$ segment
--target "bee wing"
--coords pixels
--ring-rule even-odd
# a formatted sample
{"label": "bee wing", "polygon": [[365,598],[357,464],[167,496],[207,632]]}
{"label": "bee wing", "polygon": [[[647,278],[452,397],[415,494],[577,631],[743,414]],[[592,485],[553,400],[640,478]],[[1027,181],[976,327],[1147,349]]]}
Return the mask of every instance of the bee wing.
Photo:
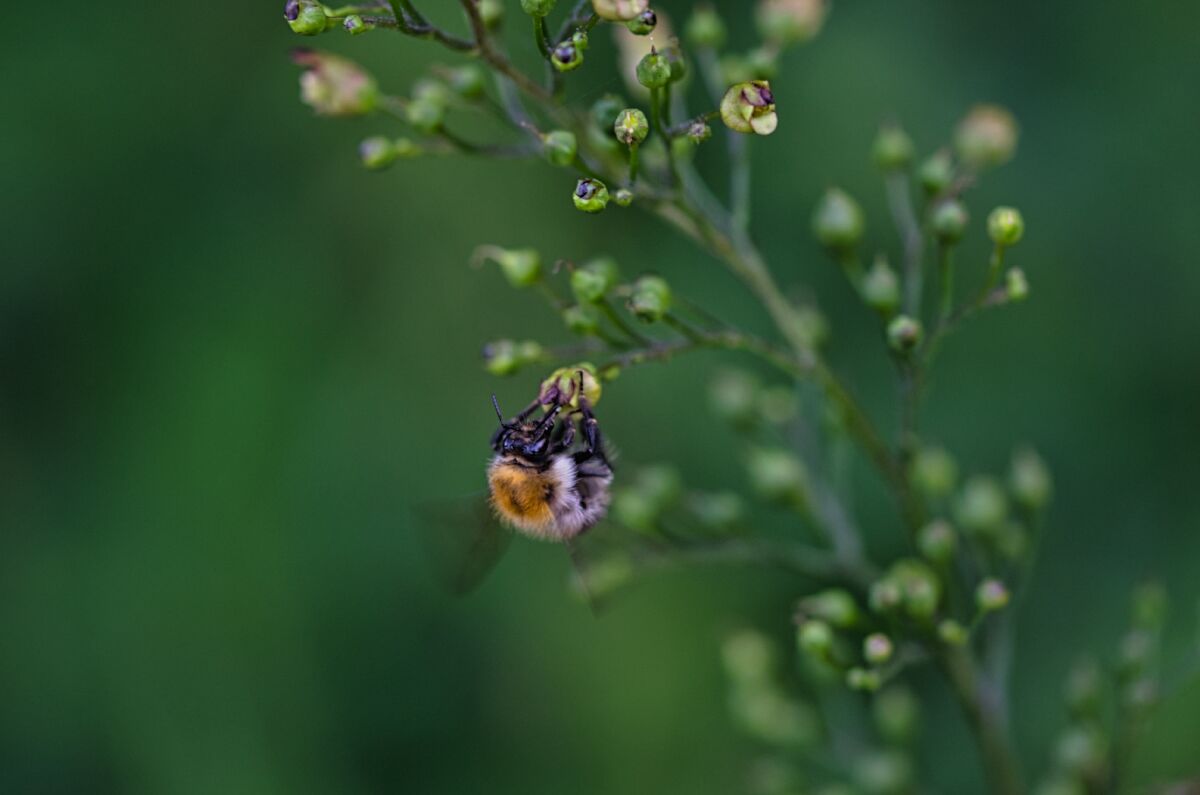
{"label": "bee wing", "polygon": [[451,592],[460,595],[468,593],[480,585],[502,557],[512,539],[512,533],[499,523],[488,504],[486,494],[477,495],[444,501],[423,502],[412,506],[413,525],[419,534],[440,582]]}

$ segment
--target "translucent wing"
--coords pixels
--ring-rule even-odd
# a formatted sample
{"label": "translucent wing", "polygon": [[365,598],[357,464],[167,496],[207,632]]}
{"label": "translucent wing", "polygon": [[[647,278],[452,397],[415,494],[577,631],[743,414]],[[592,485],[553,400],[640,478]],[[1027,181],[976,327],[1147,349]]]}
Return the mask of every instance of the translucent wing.
{"label": "translucent wing", "polygon": [[486,493],[456,499],[421,503],[412,507],[413,526],[422,540],[439,581],[451,592],[460,595],[470,592],[480,585],[502,557],[512,539],[512,533],[499,523],[488,504]]}

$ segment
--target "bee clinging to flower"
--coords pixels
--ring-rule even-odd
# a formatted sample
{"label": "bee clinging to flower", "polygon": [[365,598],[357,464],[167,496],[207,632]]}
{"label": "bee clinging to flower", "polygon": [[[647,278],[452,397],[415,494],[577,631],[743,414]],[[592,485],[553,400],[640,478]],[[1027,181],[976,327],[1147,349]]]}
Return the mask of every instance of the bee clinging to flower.
{"label": "bee clinging to flower", "polygon": [[[487,468],[491,507],[501,521],[526,536],[543,540],[569,541],[597,524],[607,514],[613,472],[606,454],[598,422],[591,409],[601,390],[593,374],[581,367],[556,372],[542,386],[538,397],[511,421],[506,421],[494,396],[492,401],[501,425],[491,439],[495,454]],[[534,417],[539,408],[546,412],[540,417]]]}

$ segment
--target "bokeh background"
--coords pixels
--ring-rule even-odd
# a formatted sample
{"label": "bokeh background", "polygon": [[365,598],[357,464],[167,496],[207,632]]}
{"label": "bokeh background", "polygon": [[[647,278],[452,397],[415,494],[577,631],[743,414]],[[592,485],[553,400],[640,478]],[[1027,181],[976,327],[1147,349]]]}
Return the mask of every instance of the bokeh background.
{"label": "bokeh background", "polygon": [[[518,542],[485,587],[459,602],[438,591],[406,515],[411,500],[478,492],[492,424],[488,393],[515,407],[529,396],[536,374],[498,383],[478,366],[479,344],[500,336],[562,338],[536,297],[508,291],[495,271],[472,272],[465,263],[477,242],[538,246],[550,257],[612,253],[631,271],[653,268],[723,317],[766,332],[752,302],[715,263],[650,219],[628,211],[583,218],[566,201],[571,178],[546,166],[447,159],[408,161],[381,175],[357,167],[358,138],[395,129],[384,121],[320,121],[298,102],[291,36],[275,3],[215,3],[126,8],[88,2],[14,27],[0,56],[7,87],[0,162],[0,790],[8,792],[248,793],[357,792],[740,792],[753,747],[728,720],[717,652],[724,631],[748,622],[788,641],[788,606],[804,586],[783,576],[712,570],[665,574],[637,588],[598,621],[563,589],[568,565],[560,549]],[[809,213],[823,187],[837,182],[859,196],[870,213],[872,246],[895,247],[868,147],[881,118],[901,119],[926,153],[942,143],[965,108],[984,99],[1011,106],[1023,125],[1020,155],[972,196],[976,218],[1003,201],[1023,208],[1029,232],[1014,256],[1033,282],[1030,302],[973,324],[949,345],[923,422],[971,471],[1002,469],[1015,442],[1033,439],[1056,472],[1057,498],[1038,579],[1020,613],[1015,712],[1020,745],[1036,770],[1060,721],[1059,682],[1081,649],[1111,650],[1125,621],[1128,588],[1153,574],[1176,597],[1168,644],[1178,661],[1194,646],[1200,574],[1200,416],[1200,267],[1198,8],[1193,3],[864,1],[838,2],[819,40],[789,55],[777,84],[782,127],[755,144],[755,230],[782,281],[806,284],[834,325],[831,357],[881,422],[891,418],[889,370],[866,317],[807,235]],[[627,461],[673,460],[697,487],[743,487],[733,438],[706,414],[702,387],[722,355],[706,354],[627,374],[606,396],[600,414]],[[949,697],[928,689],[924,765],[943,792],[978,791],[971,750]],[[454,60],[432,45],[382,34],[327,43],[368,63],[386,88],[401,94],[428,62]],[[868,489],[860,509],[880,553],[898,546],[888,508]],[[592,47],[582,86],[618,89],[607,43]],[[725,2],[736,46],[751,45],[748,3]],[[983,267],[984,233],[977,225],[962,268]],[[431,14],[452,21],[451,3],[426,2]],[[1176,740],[1195,741],[1196,725],[1181,724]],[[509,34],[524,39],[514,0]]]}

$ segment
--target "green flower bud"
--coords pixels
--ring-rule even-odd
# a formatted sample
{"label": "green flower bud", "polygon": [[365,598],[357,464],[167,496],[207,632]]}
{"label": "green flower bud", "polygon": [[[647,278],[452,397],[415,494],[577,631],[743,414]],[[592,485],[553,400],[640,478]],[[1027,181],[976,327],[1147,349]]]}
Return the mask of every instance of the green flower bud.
{"label": "green flower bud", "polygon": [[855,765],[854,775],[857,784],[862,790],[870,795],[898,795],[913,791],[912,783],[914,776],[912,762],[908,756],[898,751],[891,750],[871,752],[859,758]]}
{"label": "green flower bud", "polygon": [[718,492],[716,493],[698,493],[691,495],[688,501],[690,511],[704,527],[722,531],[732,531],[743,522],[745,515],[745,507],[741,497],[734,492]]}
{"label": "green flower bud", "polygon": [[724,44],[727,34],[724,23],[713,7],[709,5],[704,5],[694,10],[686,25],[685,34],[687,40],[693,47],[700,48],[720,49]]}
{"label": "green flower bud", "polygon": [[799,610],[801,614],[826,621],[829,625],[842,629],[851,628],[859,622],[861,615],[858,606],[853,597],[848,591],[838,588],[830,588],[804,598],[799,602]]}
{"label": "green flower bud", "polygon": [[934,196],[940,194],[950,186],[954,177],[954,165],[950,153],[944,149],[936,152],[921,165],[918,171],[918,179],[927,196]]}
{"label": "green flower bud", "polygon": [[953,490],[957,482],[958,472],[957,466],[953,458],[945,449],[938,447],[924,447],[918,451],[911,466],[911,476],[914,484],[923,494],[932,499],[938,499],[948,496]]}
{"label": "green flower bud", "polygon": [[885,257],[879,255],[864,276],[861,283],[860,290],[864,302],[885,317],[890,316],[899,308],[901,298],[899,281],[895,272],[890,267]]}
{"label": "green flower bud", "polygon": [[1052,480],[1049,470],[1037,452],[1029,447],[1022,447],[1014,453],[1011,465],[1009,482],[1010,490],[1016,503],[1031,511],[1039,511],[1048,504],[1052,491]]}
{"label": "green flower bud", "polygon": [[1143,714],[1158,703],[1160,698],[1159,685],[1156,680],[1144,677],[1135,680],[1126,687],[1121,695],[1123,704],[1128,712],[1134,715]]}
{"label": "green flower bud", "polygon": [[617,264],[612,258],[602,257],[590,261],[581,267],[575,269],[571,272],[570,281],[572,292],[580,303],[598,303],[616,285],[619,279],[619,270]]}
{"label": "green flower bud", "polygon": [[655,532],[659,511],[649,498],[636,489],[625,488],[619,490],[614,494],[612,508],[614,517],[619,524],[645,533]]}
{"label": "green flower bud", "polygon": [[861,207],[849,194],[838,188],[830,188],[823,195],[815,210],[812,223],[814,234],[820,243],[830,249],[842,251],[851,250],[857,246],[863,237],[865,223]]}
{"label": "green flower bud", "polygon": [[522,366],[540,361],[544,355],[544,349],[535,341],[515,342],[511,340],[503,339],[486,344],[483,349],[486,370],[493,375],[504,376],[516,373]]}
{"label": "green flower bud", "polygon": [[1007,560],[1016,562],[1023,558],[1028,548],[1027,533],[1022,525],[1014,521],[1007,521],[996,530],[993,541],[996,549],[1001,556]]}
{"label": "green flower bud", "polygon": [[750,629],[743,629],[728,637],[723,644],[721,650],[723,662],[728,675],[735,682],[745,684],[759,684],[769,679],[774,665],[774,650],[770,641],[760,632]]}
{"label": "green flower bud", "polygon": [[708,392],[710,406],[713,412],[720,418],[740,426],[749,426],[757,419],[757,396],[761,386],[754,377],[743,371],[730,369],[720,370],[710,384]]}
{"label": "green flower bud", "polygon": [[636,317],[645,322],[657,322],[670,310],[672,302],[672,294],[669,284],[661,277],[647,275],[639,278],[633,285],[628,304],[630,310]]}
{"label": "green flower bud", "polygon": [[446,71],[445,77],[450,88],[461,97],[470,99],[479,97],[483,94],[486,83],[486,77],[484,72],[477,64],[466,64]]}
{"label": "green flower bud", "polygon": [[907,169],[911,164],[914,157],[914,146],[912,140],[902,128],[892,123],[881,127],[874,142],[872,152],[876,165],[885,172],[899,171]]}
{"label": "green flower bud", "polygon": [[607,206],[609,195],[606,185],[598,179],[585,178],[578,181],[572,197],[576,208],[586,213],[596,213],[602,211]]}
{"label": "green flower bud", "polygon": [[553,66],[560,72],[567,72],[572,71],[582,65],[584,61],[584,47],[571,40],[566,40],[554,47],[550,59]]}
{"label": "green flower bud", "polygon": [[652,48],[650,52],[641,59],[636,68],[636,77],[638,82],[647,88],[653,89],[662,88],[670,82],[671,76],[671,66],[666,56]]}
{"label": "green flower bud", "polygon": [[1134,593],[1132,602],[1133,610],[1133,625],[1140,629],[1155,631],[1160,630],[1165,623],[1168,607],[1168,595],[1162,584],[1157,582],[1149,582],[1137,588]]}
{"label": "green flower bud", "polygon": [[582,395],[592,406],[597,405],[602,395],[602,387],[593,364],[586,362],[580,362],[556,369],[539,385],[539,400],[543,405],[560,404],[565,411],[579,411],[581,392],[579,381],[581,371],[583,380]]}
{"label": "green flower bud", "polygon": [[478,12],[481,20],[488,29],[494,29],[499,26],[503,19],[504,13],[504,4],[503,0],[478,0],[477,5]]}
{"label": "green flower bud", "polygon": [[449,89],[442,83],[432,80],[423,80],[414,85],[411,99],[405,108],[405,117],[409,124],[423,133],[432,134],[438,131],[444,123],[446,114],[452,99]]}
{"label": "green flower bud", "polygon": [[632,191],[626,188],[620,188],[614,193],[613,198],[616,204],[621,207],[627,207],[631,205],[634,199],[634,195]]}
{"label": "green flower bud", "polygon": [[803,341],[807,347],[816,348],[825,343],[829,336],[829,325],[824,315],[813,306],[801,306],[796,308],[791,319],[791,327],[793,335]]}
{"label": "green flower bud", "polygon": [[915,736],[919,719],[919,705],[915,696],[907,688],[900,686],[892,686],[879,693],[873,702],[872,708],[875,724],[883,738],[893,743],[907,743]]}
{"label": "green flower bud", "polygon": [[747,733],[771,744],[785,746],[803,746],[812,744],[818,733],[818,721],[811,708],[800,702],[788,699],[775,687],[751,687],[736,689],[732,695],[730,706],[736,720]]}
{"label": "green flower bud", "polygon": [[1010,112],[996,105],[980,105],[973,108],[958,125],[955,136],[955,146],[960,158],[970,167],[978,170],[1001,165],[1013,157],[1017,146],[1018,130],[1015,120]]}
{"label": "green flower bud", "polygon": [[957,523],[965,532],[985,536],[1001,527],[1008,517],[1008,502],[1004,491],[996,480],[987,476],[973,476],[965,484],[955,505],[955,518]]}
{"label": "green flower bud", "polygon": [[648,10],[649,0],[592,0],[593,10],[598,16],[606,20],[626,22],[637,18],[643,13]]}
{"label": "green flower bud", "polygon": [[397,153],[391,140],[383,136],[373,136],[361,141],[358,149],[361,162],[367,168],[373,170],[381,170],[391,165],[397,157]]}
{"label": "green flower bud", "polygon": [[343,22],[344,29],[351,35],[360,35],[376,28],[373,24],[368,24],[361,16],[354,14],[346,17]]}
{"label": "green flower bud", "polygon": [[284,15],[292,31],[297,34],[309,36],[321,34],[330,28],[330,20],[322,6],[318,3],[307,0],[299,0],[299,2],[286,2]]}
{"label": "green flower bud", "polygon": [[777,502],[794,505],[803,505],[807,503],[808,483],[807,471],[801,461],[786,451],[760,448],[754,448],[749,455],[747,466],[749,479],[756,492],[766,499]]}
{"label": "green flower bud", "polygon": [[354,62],[329,53],[305,49],[297,49],[292,52],[292,61],[305,69],[300,78],[301,99],[319,115],[339,117],[364,115],[374,110],[378,99],[378,91],[375,79]]}
{"label": "green flower bud", "polygon": [[418,156],[423,153],[423,149],[416,143],[410,139],[402,137],[394,140],[392,146],[398,158],[410,159]]}
{"label": "green flower bud", "polygon": [[631,582],[635,574],[633,563],[626,553],[610,552],[599,558],[590,560],[582,570],[573,570],[570,582],[571,591],[577,596],[588,601],[598,600],[616,592]]}
{"label": "green flower bud", "polygon": [[953,529],[949,523],[942,519],[938,519],[928,524],[919,531],[917,539],[917,546],[923,556],[930,561],[937,563],[947,563],[953,558],[957,544],[957,539]]}
{"label": "green flower bud", "polygon": [[495,246],[482,246],[474,252],[473,263],[477,266],[488,260],[492,260],[499,265],[504,276],[513,287],[526,287],[538,282],[541,277],[541,258],[537,251],[529,248],[508,250]]}
{"label": "green flower bud", "polygon": [[903,601],[903,592],[898,581],[892,578],[885,578],[872,584],[869,593],[869,602],[872,610],[878,613],[885,613],[893,611],[900,607]]}
{"label": "green flower bud", "polygon": [[858,667],[853,667],[848,670],[846,674],[846,685],[853,690],[868,692],[873,692],[879,689],[882,683],[881,677],[878,672]]}
{"label": "green flower bud", "polygon": [[657,15],[653,10],[648,8],[626,23],[627,28],[636,35],[647,35],[653,32],[657,24]]}
{"label": "green flower bud", "polygon": [[636,488],[660,510],[664,510],[676,504],[679,500],[683,492],[683,482],[679,472],[673,467],[661,464],[643,467],[637,472]]}
{"label": "green flower bud", "polygon": [[563,309],[561,315],[564,323],[571,332],[586,336],[593,335],[599,330],[599,316],[595,309],[589,305],[572,305]]}
{"label": "green flower bud", "polygon": [[933,210],[930,223],[935,236],[944,244],[953,244],[959,242],[965,233],[969,218],[966,208],[958,201],[954,199],[946,199],[938,204]]}
{"label": "green flower bud", "polygon": [[701,143],[709,139],[713,134],[711,126],[701,120],[695,120],[690,123],[686,132],[687,137],[692,143],[697,144]]}
{"label": "green flower bud", "polygon": [[889,322],[887,329],[887,337],[889,345],[896,352],[902,354],[908,354],[914,351],[919,345],[923,337],[923,328],[920,322],[906,315],[898,315]]}
{"label": "green flower bud", "polygon": [[1005,607],[1010,599],[1009,591],[1001,581],[989,577],[978,584],[975,593],[976,604],[981,611],[988,612],[996,611]]}
{"label": "green flower bud", "polygon": [[756,17],[758,29],[764,39],[784,45],[806,42],[818,34],[823,24],[827,9],[825,0],[759,0]]}
{"label": "green flower bud", "polygon": [[818,659],[825,659],[832,649],[833,641],[833,632],[829,625],[821,620],[806,620],[800,624],[797,635],[798,645],[802,651]]}
{"label": "green flower bud", "polygon": [[1057,762],[1062,768],[1080,775],[1088,776],[1103,772],[1108,758],[1108,751],[1104,739],[1094,728],[1074,727],[1065,732],[1060,739],[1056,749]]}
{"label": "green flower bud", "polygon": [[687,64],[682,52],[677,45],[672,44],[665,47],[662,52],[663,56],[666,58],[671,70],[669,82],[673,83],[677,83],[683,80],[687,74]]}
{"label": "green flower bud", "polygon": [[775,131],[778,122],[774,96],[766,80],[754,80],[736,84],[727,91],[722,100],[720,110],[722,121],[731,129],[737,132],[769,135]]}
{"label": "green flower bud", "polygon": [[614,120],[627,105],[622,98],[613,94],[605,94],[592,105],[590,112],[593,123],[598,127],[605,130],[609,129]]}
{"label": "green flower bud", "polygon": [[613,126],[614,134],[618,141],[628,146],[632,146],[643,142],[649,134],[649,124],[644,113],[637,109],[623,109],[617,116]]}
{"label": "green flower bud", "polygon": [[521,7],[523,12],[530,16],[537,18],[542,18],[548,16],[553,10],[556,4],[557,0],[521,0]]}
{"label": "green flower bud", "polygon": [[1020,241],[1024,233],[1024,223],[1022,215],[1017,209],[1003,206],[994,209],[989,215],[987,222],[989,235],[996,245],[1002,247],[1008,247],[1014,245]]}
{"label": "green flower bud", "polygon": [[863,656],[865,661],[874,666],[882,665],[890,660],[894,652],[894,647],[890,638],[882,633],[872,633],[863,640]]}
{"label": "green flower bud", "polygon": [[937,629],[938,635],[942,642],[951,646],[961,646],[965,645],[969,638],[969,633],[960,623],[952,619],[946,619],[939,623]]}
{"label": "green flower bud", "polygon": [[542,138],[543,152],[550,163],[557,166],[567,166],[572,164],[575,160],[577,152],[577,142],[574,134],[565,130],[556,130],[548,133]]}
{"label": "green flower bud", "polygon": [[1017,302],[1025,300],[1028,296],[1029,292],[1029,287],[1028,282],[1023,270],[1016,268],[1012,268],[1007,271],[1005,289],[1008,300],[1012,302]]}
{"label": "green flower bud", "polygon": [[913,618],[923,620],[931,619],[940,603],[941,589],[937,577],[927,564],[917,559],[902,559],[893,564],[888,575],[899,584],[902,592],[905,611]]}
{"label": "green flower bud", "polygon": [[799,411],[799,403],[796,393],[792,388],[781,386],[767,388],[761,392],[758,399],[759,413],[766,422],[776,425],[785,425],[796,417]]}

